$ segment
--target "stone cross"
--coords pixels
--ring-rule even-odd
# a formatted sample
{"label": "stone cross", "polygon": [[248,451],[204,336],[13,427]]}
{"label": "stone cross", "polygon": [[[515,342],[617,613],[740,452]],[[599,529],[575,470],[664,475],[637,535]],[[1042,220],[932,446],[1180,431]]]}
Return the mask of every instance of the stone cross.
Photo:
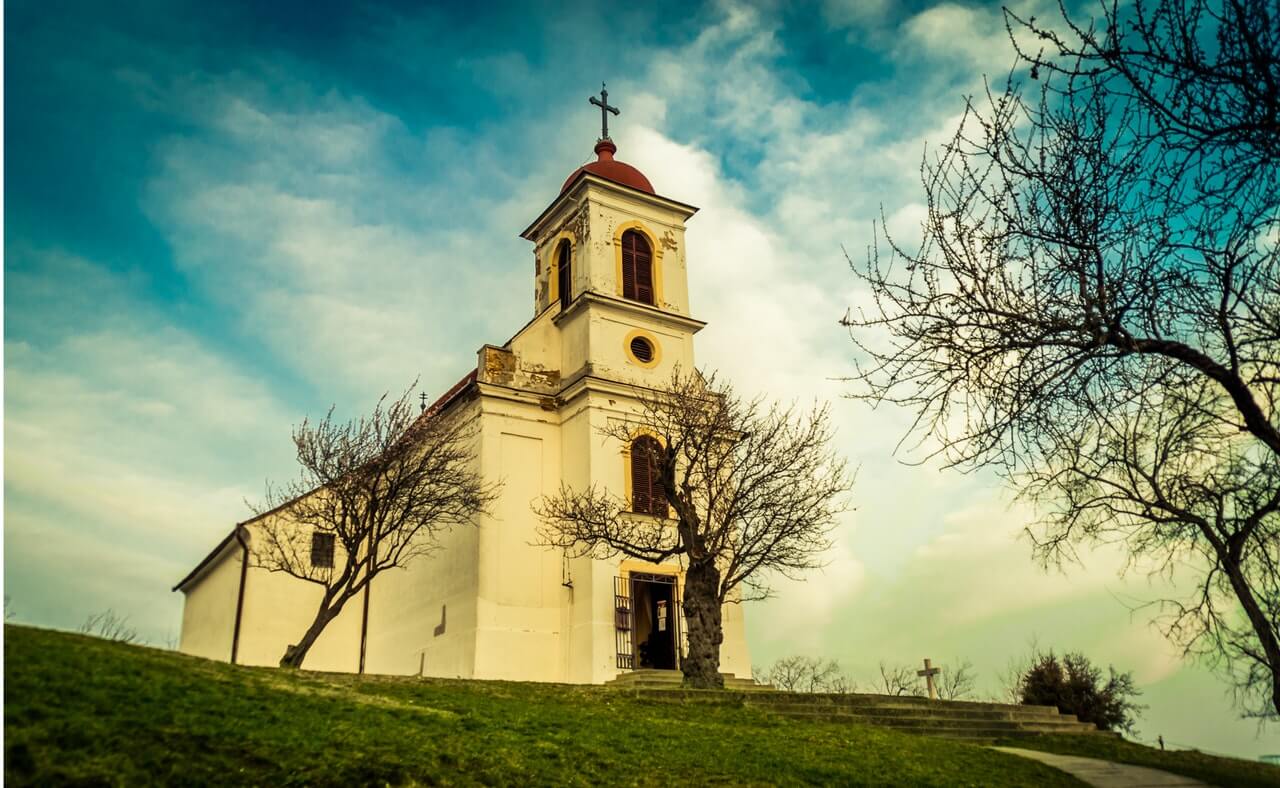
{"label": "stone cross", "polygon": [[593,96],[589,97],[589,103],[601,107],[602,123],[602,139],[609,139],[607,123],[608,112],[616,116],[620,114],[619,108],[612,106],[608,104],[608,93],[603,82],[600,100]]}
{"label": "stone cross", "polygon": [[917,671],[917,675],[925,678],[926,680],[929,699],[933,700],[937,698],[935,685],[934,676],[940,673],[942,669],[932,666],[930,659],[926,658],[924,661],[924,669]]}

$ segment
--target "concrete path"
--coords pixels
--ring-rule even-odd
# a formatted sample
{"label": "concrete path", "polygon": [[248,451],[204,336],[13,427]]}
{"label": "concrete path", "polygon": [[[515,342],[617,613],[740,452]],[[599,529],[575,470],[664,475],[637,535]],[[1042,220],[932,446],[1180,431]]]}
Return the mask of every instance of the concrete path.
{"label": "concrete path", "polygon": [[1191,778],[1150,768],[1116,763],[1098,759],[1057,754],[1011,747],[992,747],[996,750],[1036,760],[1063,771],[1096,788],[1189,788],[1193,786],[1207,786],[1207,784]]}

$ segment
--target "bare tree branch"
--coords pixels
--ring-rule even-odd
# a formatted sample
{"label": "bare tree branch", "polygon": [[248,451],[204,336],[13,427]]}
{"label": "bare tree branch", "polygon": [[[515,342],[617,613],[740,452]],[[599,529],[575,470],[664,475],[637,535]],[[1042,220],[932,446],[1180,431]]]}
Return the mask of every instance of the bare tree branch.
{"label": "bare tree branch", "polygon": [[[315,618],[298,643],[288,647],[280,665],[300,668],[307,652],[328,623],[381,572],[403,566],[438,549],[438,535],[454,526],[472,524],[495,498],[498,486],[483,482],[476,463],[474,422],[458,411],[418,414],[411,401],[412,387],[392,402],[384,394],[371,414],[346,423],[335,421],[332,408],[321,422],[304,421],[292,435],[302,473],[295,482],[269,490],[250,529],[254,564],[319,586],[324,591]],[[315,561],[316,536],[331,546]]]}
{"label": "bare tree branch", "polygon": [[610,422],[602,431],[604,437],[630,447],[642,433],[656,440],[638,442],[666,500],[673,517],[661,518],[635,512],[633,503],[599,488],[576,490],[566,488],[538,504],[540,542],[579,555],[605,558],[620,554],[655,562],[676,558],[687,563],[683,604],[688,630],[688,654],[682,662],[686,680],[696,686],[720,686],[721,605],[769,595],[768,576],[794,577],[820,565],[820,555],[830,547],[829,535],[852,484],[844,462],[831,451],[832,428],[826,407],[805,411],[742,398],[717,377],[675,370],[670,381],[660,389],[640,391],[634,417]]}
{"label": "bare tree branch", "polygon": [[944,665],[936,682],[936,690],[940,699],[947,700],[957,700],[972,699],[976,693],[976,677],[974,667],[970,660],[962,660],[956,659],[949,665]]}
{"label": "bare tree branch", "polygon": [[919,677],[913,667],[901,665],[891,665],[881,660],[879,664],[879,680],[875,688],[882,694],[896,696],[923,696],[924,694]]}
{"label": "bare tree branch", "polygon": [[847,694],[855,692],[856,684],[842,670],[837,660],[803,656],[793,656],[779,659],[768,668],[753,670],[753,674],[780,690],[792,692],[832,694]]}
{"label": "bare tree branch", "polygon": [[1207,657],[1231,677],[1247,712],[1280,714],[1280,391],[1280,16],[1264,0],[1158,0],[1130,5],[1104,4],[1100,21],[1052,25],[1007,14],[1011,40],[1026,32],[1045,49],[1020,51],[1038,90],[1011,76],[1004,88],[970,100],[958,134],[921,165],[928,211],[918,251],[884,237],[857,273],[874,296],[874,308],[845,316],[860,355],[855,397],[905,406],[917,414],[912,434],[934,443],[924,454],[961,468],[994,467],[1047,513],[1029,532],[1043,562],[1072,559],[1081,543],[1119,543],[1154,572],[1199,571],[1199,590],[1166,605],[1165,631],[1190,653]]}

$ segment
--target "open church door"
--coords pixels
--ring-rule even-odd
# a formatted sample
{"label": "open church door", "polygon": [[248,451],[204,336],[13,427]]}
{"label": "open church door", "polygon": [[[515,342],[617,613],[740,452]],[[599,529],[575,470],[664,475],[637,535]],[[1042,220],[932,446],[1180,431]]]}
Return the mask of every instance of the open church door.
{"label": "open church door", "polygon": [[634,670],[633,618],[631,579],[624,577],[615,577],[615,625],[617,661],[616,666],[620,669]]}
{"label": "open church door", "polygon": [[683,660],[688,650],[687,632],[686,621],[681,596],[682,585],[677,581],[674,588],[674,606],[676,613],[674,620],[676,627],[676,668],[681,670]]}

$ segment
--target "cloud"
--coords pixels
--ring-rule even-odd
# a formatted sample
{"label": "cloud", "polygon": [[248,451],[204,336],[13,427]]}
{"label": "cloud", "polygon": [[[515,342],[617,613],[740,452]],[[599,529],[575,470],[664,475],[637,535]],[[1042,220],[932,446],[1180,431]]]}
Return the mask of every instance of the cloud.
{"label": "cloud", "polygon": [[520,280],[527,266],[503,265],[515,233],[485,232],[486,221],[458,230],[462,211],[471,219],[493,214],[490,193],[467,188],[475,174],[459,163],[426,189],[397,169],[395,150],[420,146],[396,121],[357,100],[326,96],[314,110],[288,108],[223,95],[212,126],[201,137],[174,137],[161,148],[162,167],[150,185],[149,211],[173,245],[177,264],[214,296],[242,331],[258,338],[278,359],[333,398],[368,397],[422,376],[428,388],[441,389],[470,364],[475,348],[503,322],[476,310],[456,310],[454,304],[488,301],[513,312],[531,300]]}
{"label": "cloud", "polygon": [[[1058,648],[1077,648],[1163,686],[1180,681],[1176,652],[1116,599],[1156,595],[1140,578],[1118,579],[1119,556],[1101,550],[1065,574],[1042,573],[1017,535],[1033,513],[1010,505],[998,479],[901,464],[898,447],[912,414],[845,399],[855,351],[837,319],[869,296],[849,272],[842,248],[860,260],[883,213],[896,240],[911,247],[923,214],[918,169],[925,150],[954,134],[964,94],[981,88],[982,73],[1001,74],[1012,61],[999,9],[946,3],[908,14],[892,4],[830,1],[822,20],[885,61],[819,98],[804,73],[790,65],[785,15],[770,7],[729,1],[705,9],[667,40],[639,39],[623,51],[557,47],[550,55],[474,28],[448,37],[437,10],[402,19],[382,14],[372,30],[352,31],[342,58],[318,64],[297,53],[257,51],[227,67],[163,52],[105,69],[104,45],[75,74],[87,84],[103,75],[157,128],[141,187],[142,207],[163,253],[108,268],[99,258],[6,239],[6,507],[7,587],[32,620],[71,626],[108,604],[126,610],[159,638],[176,622],[178,598],[166,590],[244,513],[240,498],[257,494],[261,479],[292,475],[287,426],[331,402],[352,410],[420,375],[426,390],[443,390],[471,365],[481,342],[502,342],[530,316],[533,292],[528,244],[515,236],[555,195],[565,176],[588,157],[598,120],[584,107],[587,88],[562,85],[604,68],[623,113],[614,126],[620,157],[641,168],[664,195],[702,206],[687,235],[692,310],[710,325],[697,337],[697,360],[729,376],[741,390],[785,400],[831,400],[842,452],[859,468],[853,511],[840,521],[827,568],[799,582],[778,583],[776,599],[747,609],[757,664],[794,650],[826,653],[859,670],[887,661],[972,657],[989,682],[1032,633]],[[585,12],[519,31],[521,38],[555,41],[601,35],[611,19]],[[407,80],[414,96],[389,99],[392,73]],[[377,65],[376,77],[357,73],[366,60]],[[424,39],[441,44],[444,54],[423,51]]]}
{"label": "cloud", "polygon": [[[840,450],[861,467],[853,502],[859,508],[838,527],[831,565],[799,582],[779,583],[776,598],[749,606],[748,627],[757,665],[794,652],[835,656],[866,683],[880,660],[912,664],[927,655],[941,662],[965,657],[977,663],[985,693],[998,694],[999,673],[1037,637],[1045,648],[1080,650],[1098,662],[1133,671],[1140,684],[1160,683],[1188,668],[1175,647],[1127,605],[1163,596],[1169,586],[1136,573],[1121,577],[1125,556],[1112,548],[1086,551],[1082,565],[1047,571],[1036,564],[1021,531],[1037,514],[1025,506],[1012,506],[1001,482],[988,473],[967,475],[896,463],[894,453],[910,422],[910,413],[838,399],[850,386],[830,379],[849,372],[852,349],[835,319],[866,297],[848,273],[840,246],[859,256],[870,243],[870,229],[884,205],[887,228],[908,249],[919,236],[923,217],[917,168],[926,148],[951,138],[960,122],[958,99],[936,100],[957,77],[977,85],[979,57],[994,45],[1000,17],[949,8],[914,21],[913,36],[936,36],[951,21],[980,31],[985,44],[934,54],[960,63],[949,74],[888,101],[872,87],[856,88],[845,106],[808,106],[777,80],[749,80],[751,100],[787,106],[798,122],[781,124],[749,116],[744,124],[760,143],[758,160],[750,171],[729,171],[718,137],[681,133],[688,121],[667,109],[653,126],[633,130],[627,153],[665,194],[703,206],[690,225],[687,241],[693,312],[710,323],[698,338],[698,360],[725,373],[742,388],[781,398],[817,396],[835,400]],[[669,56],[692,85],[713,72],[722,85],[733,85],[741,72],[719,73],[710,43],[753,35],[747,27],[704,31],[693,47]],[[674,99],[660,92],[642,99],[657,106],[692,101],[687,89]],[[772,54],[767,46],[745,48],[767,63]],[[660,61],[657,83],[677,68]]]}
{"label": "cloud", "polygon": [[[980,9],[955,3],[943,3],[928,8],[912,17],[903,24],[902,31],[905,36],[902,53],[913,52],[929,58],[953,58],[980,68],[991,64],[997,53],[1008,53],[1009,45],[1002,17],[985,9]],[[1006,59],[1006,67],[1013,62],[1010,54]]]}
{"label": "cloud", "polygon": [[[36,319],[31,313],[57,315],[76,309],[75,329],[5,343],[5,504],[6,588],[20,614],[41,622],[74,627],[88,614],[109,606],[131,613],[140,629],[159,639],[175,624],[180,601],[167,590],[236,521],[248,515],[242,500],[261,495],[260,479],[291,472],[287,429],[300,415],[281,403],[265,383],[247,376],[238,365],[130,295],[130,282],[86,260],[56,251],[24,250],[29,270],[9,275],[9,288],[33,297],[15,305],[10,316],[20,326]],[[70,277],[94,286],[91,295],[67,284]],[[64,288],[42,288],[38,282],[63,282]]]}

